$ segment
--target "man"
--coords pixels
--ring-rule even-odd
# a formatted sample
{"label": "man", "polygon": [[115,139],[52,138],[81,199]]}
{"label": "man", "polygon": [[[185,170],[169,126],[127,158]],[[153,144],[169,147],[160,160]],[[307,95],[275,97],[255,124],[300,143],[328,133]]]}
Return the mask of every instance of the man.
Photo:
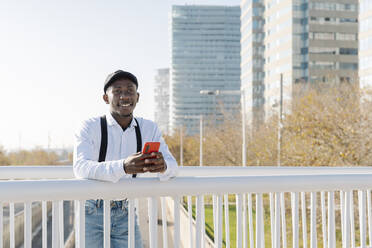
{"label": "man", "polygon": [[[139,99],[137,78],[129,72],[118,70],[107,77],[104,84],[104,92],[103,99],[105,103],[109,105],[109,113],[104,117],[96,117],[84,121],[75,136],[74,161],[73,167],[75,176],[81,178],[92,179],[115,182],[123,178],[131,178],[144,173],[157,173],[161,181],[176,176],[177,163],[169,151],[156,124],[152,121],[133,117],[133,112]],[[103,247],[103,200],[86,200],[86,247]],[[111,201],[111,247],[127,247],[128,237],[128,205],[126,199]],[[159,152],[144,155],[140,152],[144,144],[149,141],[156,141],[161,143]],[[137,221],[135,227],[135,247],[142,247],[142,242]]]}

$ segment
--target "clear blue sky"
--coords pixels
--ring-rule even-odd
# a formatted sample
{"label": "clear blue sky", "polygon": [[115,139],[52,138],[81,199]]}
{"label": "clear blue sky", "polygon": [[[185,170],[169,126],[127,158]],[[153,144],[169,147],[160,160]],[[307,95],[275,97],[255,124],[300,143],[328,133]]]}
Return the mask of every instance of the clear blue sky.
{"label": "clear blue sky", "polygon": [[131,71],[139,78],[140,101],[135,111],[135,115],[153,119],[154,106],[153,86],[156,69],[169,67],[170,53],[169,16],[172,4],[229,5],[239,5],[241,0],[202,0],[196,1],[172,0],[112,0],[108,1],[96,0],[69,0],[59,1],[23,0],[19,1],[1,0],[0,5],[0,89],[2,95],[0,99],[0,145],[8,150],[20,147],[28,149],[38,146],[47,147],[49,133],[52,147],[71,147],[73,143],[73,133],[78,122],[83,119],[105,113],[107,108],[102,99],[104,78],[111,72],[120,69]]}

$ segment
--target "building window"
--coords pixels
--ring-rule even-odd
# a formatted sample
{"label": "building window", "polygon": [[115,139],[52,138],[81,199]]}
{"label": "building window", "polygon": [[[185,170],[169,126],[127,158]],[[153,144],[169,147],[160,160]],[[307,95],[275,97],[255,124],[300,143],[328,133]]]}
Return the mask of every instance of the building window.
{"label": "building window", "polygon": [[339,33],[336,33],[336,40],[357,40],[357,34],[340,33]]}
{"label": "building window", "polygon": [[312,61],[311,64],[311,69],[326,70],[332,70],[336,69],[336,64],[335,62],[325,61]]}
{"label": "building window", "polygon": [[336,54],[336,52],[337,48],[321,47],[310,47],[310,54]]}
{"label": "building window", "polygon": [[311,39],[320,40],[334,40],[334,33],[328,32],[310,32],[310,37]]}
{"label": "building window", "polygon": [[340,62],[339,69],[350,70],[357,70],[358,68],[358,63],[350,63]]}
{"label": "building window", "polygon": [[345,55],[357,55],[358,53],[358,49],[356,48],[340,48],[340,54]]}

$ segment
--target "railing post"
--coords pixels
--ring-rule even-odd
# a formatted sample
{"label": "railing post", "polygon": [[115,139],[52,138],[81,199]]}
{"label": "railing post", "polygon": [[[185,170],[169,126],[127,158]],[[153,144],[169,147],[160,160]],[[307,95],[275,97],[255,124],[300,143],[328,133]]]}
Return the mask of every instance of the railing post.
{"label": "railing post", "polygon": [[263,248],[265,247],[264,232],[264,228],[263,207],[262,194],[260,193],[256,195],[256,247],[259,248]]}
{"label": "railing post", "polygon": [[194,246],[194,241],[193,228],[193,224],[192,207],[192,198],[191,196],[187,196],[188,211],[189,227],[189,234],[190,244],[190,248],[193,248]]}
{"label": "railing post", "polygon": [[225,194],[224,197],[224,203],[225,225],[225,232],[226,248],[230,248],[230,239],[229,218],[229,203],[228,194]]}
{"label": "railing post", "polygon": [[52,247],[55,248],[59,248],[60,246],[60,242],[59,237],[60,239],[59,232],[59,217],[58,219],[59,211],[59,205],[58,201],[52,201]]}
{"label": "railing post", "polygon": [[32,204],[31,202],[27,202],[25,203],[24,204],[24,248],[31,248],[32,242],[32,213],[31,208]]}
{"label": "railing post", "polygon": [[0,202],[0,248],[3,248],[3,204],[4,203]]}
{"label": "railing post", "polygon": [[280,193],[275,193],[275,229],[275,246],[276,248],[280,248],[281,233],[280,232]]}
{"label": "railing post", "polygon": [[242,229],[241,231],[242,223],[242,195],[238,194],[236,194],[236,246],[237,248],[241,248],[242,246]]}
{"label": "railing post", "polygon": [[110,200],[104,200],[103,203],[103,214],[104,232],[104,236],[103,234],[104,242],[104,248],[110,248],[111,244],[111,211]]}
{"label": "railing post", "polygon": [[216,211],[217,215],[217,224],[216,222],[217,230],[217,236],[215,236],[215,247],[218,248],[222,248],[222,197],[221,195],[217,195],[216,201],[217,203],[217,207]]}
{"label": "railing post", "polygon": [[302,221],[303,239],[303,247],[307,247],[307,228],[306,215],[307,217],[306,208],[306,196],[305,192],[301,192],[301,205]]}
{"label": "railing post", "polygon": [[283,247],[287,247],[286,230],[286,224],[285,205],[285,201],[284,192],[282,192],[280,193],[281,207],[281,214],[282,232],[282,239]]}
{"label": "railing post", "polygon": [[351,248],[355,248],[355,227],[354,204],[354,195],[353,191],[350,191],[350,221],[351,239]]}
{"label": "railing post", "polygon": [[371,217],[372,219],[371,212],[371,191],[369,190],[367,190],[367,209],[368,223],[369,239],[369,246],[372,247],[372,221]]}
{"label": "railing post", "polygon": [[248,212],[249,230],[250,248],[252,248],[254,247],[254,243],[253,226],[253,221],[252,204],[252,194],[250,193],[248,193]]}
{"label": "railing post", "polygon": [[42,201],[42,248],[47,248],[47,203],[46,201]]}
{"label": "railing post", "polygon": [[317,229],[316,218],[316,203],[317,201],[316,192],[311,192],[311,230],[310,239],[311,237],[310,244],[311,248],[316,248],[317,246],[317,232],[316,227]]}
{"label": "railing post", "polygon": [[298,213],[299,207],[298,194],[296,191],[295,193],[291,193],[292,207],[292,221],[293,239],[293,247],[299,247],[299,211]]}
{"label": "railing post", "polygon": [[134,204],[135,206],[135,200],[133,199],[128,199],[128,248],[134,248],[135,246],[135,212],[134,208],[135,210]]}
{"label": "railing post", "polygon": [[158,234],[157,229],[157,205],[158,207],[157,199],[156,197],[152,197],[148,199],[148,203],[149,223],[149,232],[150,244],[150,248],[157,248],[157,238]]}
{"label": "railing post", "polygon": [[325,199],[325,193],[323,190],[321,193],[321,205],[322,223],[322,229],[323,243],[323,247],[326,248],[327,246],[327,222]]}
{"label": "railing post", "polygon": [[176,196],[174,198],[173,196],[174,208],[174,247],[176,248],[180,247],[180,197]]}
{"label": "railing post", "polygon": [[340,210],[341,224],[341,228],[342,244],[346,243],[345,242],[345,233],[344,235],[345,227],[345,223],[344,214],[345,208],[344,204],[345,200],[345,192],[341,191],[340,192]]}
{"label": "railing post", "polygon": [[81,248],[85,247],[85,200],[75,200],[75,243],[77,248]]}
{"label": "railing post", "polygon": [[196,231],[195,240],[196,248],[200,248],[201,246],[203,232],[202,225],[202,216],[203,218],[202,209],[203,209],[202,206],[203,201],[202,200],[203,196],[202,195],[198,195],[196,198]]}
{"label": "railing post", "polygon": [[360,190],[359,192],[358,190],[359,205],[359,209],[360,235],[360,247],[366,247],[366,217],[365,210],[366,200],[365,202],[366,195],[364,190]]}
{"label": "railing post", "polygon": [[242,213],[243,217],[242,225],[243,231],[243,248],[247,248],[247,209],[246,194],[243,194],[242,197],[243,204],[242,209],[243,209]]}
{"label": "railing post", "polygon": [[64,220],[63,218],[64,214],[63,210],[64,212],[63,199],[62,201],[58,201],[58,205],[59,205],[58,209],[59,227],[59,234],[60,248],[64,248]]}
{"label": "railing post", "polygon": [[[162,222],[163,240],[163,248],[168,248],[168,242],[167,225],[167,221],[166,206],[166,202],[165,197],[161,197],[161,204]],[[133,247],[130,248],[134,248],[134,241],[133,243]],[[134,223],[133,225],[133,230],[134,228]]]}
{"label": "railing post", "polygon": [[202,215],[201,219],[202,223],[201,224],[202,232],[201,241],[202,239],[202,244],[201,248],[205,248],[205,234],[206,236],[205,227],[205,209],[204,200],[204,196],[201,197],[201,202],[202,206],[201,204],[202,210],[201,208],[202,213],[201,213]]}
{"label": "railing post", "polygon": [[212,195],[213,212],[213,233],[216,238],[217,234],[217,232],[216,234],[217,228],[217,199],[216,195]]}
{"label": "railing post", "polygon": [[272,248],[276,248],[275,224],[275,210],[274,212],[275,206],[275,193],[271,193],[273,192],[269,193],[270,211],[270,222],[271,236],[271,240]]}
{"label": "railing post", "polygon": [[344,219],[344,231],[343,233],[345,237],[342,239],[344,240],[343,247],[346,248],[350,247],[350,200],[351,202],[350,196],[350,192],[345,192],[345,200],[343,204],[345,204],[344,209],[343,217]]}
{"label": "railing post", "polygon": [[328,192],[328,248],[334,248],[336,247],[335,232],[335,224],[334,205],[334,192]]}

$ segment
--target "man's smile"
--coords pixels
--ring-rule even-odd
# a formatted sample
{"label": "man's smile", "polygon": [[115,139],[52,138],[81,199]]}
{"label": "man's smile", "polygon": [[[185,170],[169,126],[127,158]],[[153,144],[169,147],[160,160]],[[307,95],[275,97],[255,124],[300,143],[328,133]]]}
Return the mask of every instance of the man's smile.
{"label": "man's smile", "polygon": [[133,106],[133,104],[129,102],[121,102],[117,105],[120,107],[129,107]]}

